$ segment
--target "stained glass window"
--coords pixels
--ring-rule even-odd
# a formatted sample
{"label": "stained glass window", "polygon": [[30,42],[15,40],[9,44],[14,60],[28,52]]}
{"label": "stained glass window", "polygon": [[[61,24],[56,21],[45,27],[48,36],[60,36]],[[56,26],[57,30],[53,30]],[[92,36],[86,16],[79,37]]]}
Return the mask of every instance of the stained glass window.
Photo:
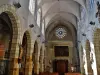
{"label": "stained glass window", "polygon": [[56,29],[55,31],[55,35],[59,38],[61,39],[66,36],[67,33],[66,32],[65,28],[59,27],[61,28]]}

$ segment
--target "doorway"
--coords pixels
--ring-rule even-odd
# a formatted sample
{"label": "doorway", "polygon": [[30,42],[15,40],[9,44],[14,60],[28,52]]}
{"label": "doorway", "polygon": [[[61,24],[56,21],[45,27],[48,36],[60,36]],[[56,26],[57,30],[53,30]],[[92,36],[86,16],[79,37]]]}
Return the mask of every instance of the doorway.
{"label": "doorway", "polygon": [[56,72],[61,73],[59,74],[63,73],[67,73],[68,71],[68,60],[54,60],[53,63],[53,71]]}

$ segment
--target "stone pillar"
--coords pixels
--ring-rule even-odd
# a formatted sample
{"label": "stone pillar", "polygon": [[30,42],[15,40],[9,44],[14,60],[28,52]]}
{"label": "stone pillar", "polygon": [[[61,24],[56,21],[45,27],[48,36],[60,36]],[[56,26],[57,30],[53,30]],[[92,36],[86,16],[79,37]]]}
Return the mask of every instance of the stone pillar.
{"label": "stone pillar", "polygon": [[36,54],[35,53],[35,58],[34,69],[34,73],[37,75],[39,74],[39,59],[40,53]]}
{"label": "stone pillar", "polygon": [[44,70],[43,64],[44,66],[43,62],[44,56],[43,55],[39,56],[41,57],[40,62],[40,72],[43,72]]}
{"label": "stone pillar", "polygon": [[97,75],[100,75],[100,49],[98,48],[96,48],[95,55],[96,55],[96,59],[97,69]]}
{"label": "stone pillar", "polygon": [[86,52],[87,64],[88,75],[93,75],[93,71],[91,66],[90,55],[90,51],[88,50],[86,50]]}
{"label": "stone pillar", "polygon": [[9,75],[19,75],[19,67],[18,62],[18,58],[11,58],[9,64],[9,68],[8,72],[9,70]]}
{"label": "stone pillar", "polygon": [[82,75],[85,75],[84,63],[81,68],[82,70],[81,71]]}
{"label": "stone pillar", "polygon": [[[85,66],[85,61],[81,60],[81,74],[84,75],[85,75],[85,71],[84,64]],[[83,55],[81,56],[83,57]],[[83,59],[84,58],[82,58],[82,59]]]}
{"label": "stone pillar", "polygon": [[42,50],[42,53],[40,55],[40,72],[43,72],[44,70],[44,63],[43,65],[44,57],[44,50]]}
{"label": "stone pillar", "polygon": [[100,29],[96,29],[95,33],[94,34],[94,45],[95,53],[96,61],[97,71],[97,75],[100,75]]}
{"label": "stone pillar", "polygon": [[27,56],[26,58],[25,71],[25,75],[32,75],[32,71],[33,65],[32,60],[32,56]]}
{"label": "stone pillar", "polygon": [[73,48],[69,46],[69,57],[70,59],[69,63],[72,63],[73,61],[73,51],[72,50]]}
{"label": "stone pillar", "polygon": [[69,50],[69,54],[68,65],[68,69],[69,73],[71,70],[71,66],[69,65],[73,64],[73,59],[72,61],[73,57],[73,54],[72,47],[68,46]]}
{"label": "stone pillar", "polygon": [[99,46],[100,44],[98,43],[96,43],[95,46],[95,52],[96,60],[97,70],[97,74],[100,75],[100,50]]}
{"label": "stone pillar", "polygon": [[84,65],[85,63],[83,60],[83,49],[82,48],[81,53],[80,57],[81,55],[80,63],[81,65],[80,64],[81,73],[84,75],[85,73]]}
{"label": "stone pillar", "polygon": [[100,64],[96,64],[98,65],[97,70],[97,74],[100,75]]}
{"label": "stone pillar", "polygon": [[[19,48],[18,44],[14,43],[12,43],[12,47],[10,52],[9,63],[9,67],[8,65],[9,70],[7,71],[9,71],[9,75],[19,75],[19,67],[18,60],[19,52]],[[11,40],[14,41],[12,40],[16,41],[16,39]]]}

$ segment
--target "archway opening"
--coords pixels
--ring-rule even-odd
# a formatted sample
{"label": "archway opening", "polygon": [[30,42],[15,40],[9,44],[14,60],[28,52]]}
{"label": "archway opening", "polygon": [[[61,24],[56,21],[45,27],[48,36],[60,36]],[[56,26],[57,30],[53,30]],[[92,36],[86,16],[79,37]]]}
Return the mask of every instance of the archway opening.
{"label": "archway opening", "polygon": [[13,30],[11,21],[7,13],[4,12],[0,14],[0,75],[7,75],[8,71],[9,64],[9,60],[10,56],[9,58],[10,54],[11,46],[12,42]]}
{"label": "archway opening", "polygon": [[[63,22],[57,22],[59,23],[49,25],[47,29],[46,30],[46,40],[48,41],[47,44],[47,49],[46,47],[47,55],[51,54],[50,55],[52,56],[48,57],[47,58],[48,61],[45,62],[48,63],[46,66],[48,67],[46,67],[49,72],[51,71],[56,72],[55,69],[56,68],[60,70],[59,72],[65,73],[72,72],[71,67],[74,68],[74,72],[80,72],[80,66],[78,53],[79,53],[76,47],[77,46],[76,39],[77,35],[76,34],[76,30],[72,24]],[[59,66],[59,68],[55,66],[54,66],[55,64],[55,60],[63,60],[63,59],[67,61],[60,61],[57,63],[62,62],[58,65],[62,65],[63,70],[62,72],[62,70]],[[49,60],[53,62],[54,59],[54,64],[54,65],[51,64],[49,64]],[[63,65],[66,65],[66,67],[64,66]],[[67,62],[68,60],[68,64]],[[51,70],[52,69],[54,70]]]}
{"label": "archway opening", "polygon": [[18,61],[20,65],[19,74],[20,75],[25,75],[26,62],[27,51],[27,47],[28,43],[27,41],[28,37],[27,39],[27,34],[25,32],[24,34],[22,42],[22,45],[20,45],[20,50],[19,57],[19,61]]}

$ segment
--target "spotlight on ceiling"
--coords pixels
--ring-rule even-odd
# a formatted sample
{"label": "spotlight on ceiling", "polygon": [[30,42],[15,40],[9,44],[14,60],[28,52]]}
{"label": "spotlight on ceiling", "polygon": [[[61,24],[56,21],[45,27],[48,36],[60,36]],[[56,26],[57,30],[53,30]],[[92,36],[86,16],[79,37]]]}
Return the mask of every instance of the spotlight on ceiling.
{"label": "spotlight on ceiling", "polygon": [[47,41],[45,40],[41,43],[47,43]]}
{"label": "spotlight on ceiling", "polygon": [[41,42],[44,43],[45,43],[45,41]]}
{"label": "spotlight on ceiling", "polygon": [[81,35],[86,36],[86,34],[84,33]]}
{"label": "spotlight on ceiling", "polygon": [[80,43],[81,43],[81,41],[77,41]]}
{"label": "spotlight on ceiling", "polygon": [[94,25],[95,25],[95,22],[91,21],[90,22],[89,24]]}
{"label": "spotlight on ceiling", "polygon": [[32,28],[35,26],[32,24],[30,24],[29,27]]}
{"label": "spotlight on ceiling", "polygon": [[20,8],[21,6],[22,5],[18,2],[13,2],[13,4],[16,8]]}
{"label": "spotlight on ceiling", "polygon": [[37,37],[40,37],[42,35],[37,35]]}

